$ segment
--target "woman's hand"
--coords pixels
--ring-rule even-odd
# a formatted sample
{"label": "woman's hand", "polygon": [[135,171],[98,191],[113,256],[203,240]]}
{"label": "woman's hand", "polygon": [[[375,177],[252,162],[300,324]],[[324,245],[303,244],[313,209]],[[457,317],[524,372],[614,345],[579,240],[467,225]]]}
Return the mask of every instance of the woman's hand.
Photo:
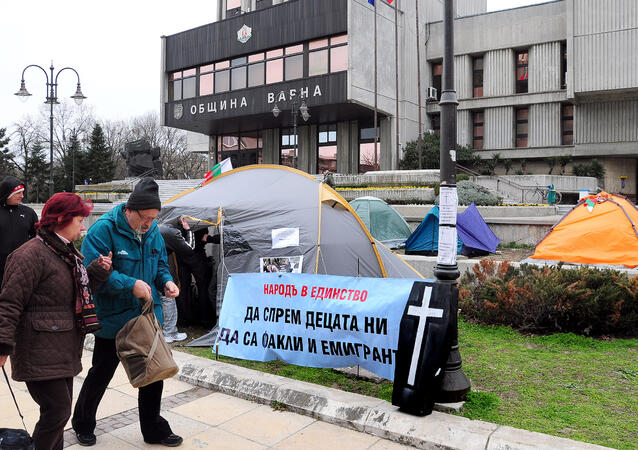
{"label": "woman's hand", "polygon": [[110,271],[112,264],[112,252],[109,252],[109,255],[107,256],[100,255],[98,259],[98,263],[104,270],[109,271]]}
{"label": "woman's hand", "polygon": [[4,367],[5,364],[7,360],[8,356],[9,355],[0,355],[0,367]]}

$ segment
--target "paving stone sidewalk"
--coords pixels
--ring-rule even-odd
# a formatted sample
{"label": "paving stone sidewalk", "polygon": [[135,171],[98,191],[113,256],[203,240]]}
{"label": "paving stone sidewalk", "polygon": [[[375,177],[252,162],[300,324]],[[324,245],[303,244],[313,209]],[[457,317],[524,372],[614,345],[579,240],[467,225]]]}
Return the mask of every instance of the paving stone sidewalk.
{"label": "paving stone sidewalk", "polygon": [[[165,381],[162,404],[162,414],[169,422],[174,432],[184,437],[183,449],[242,449],[265,448],[290,449],[397,449],[404,448],[493,450],[538,449],[600,449],[604,447],[465,418],[436,411],[425,417],[417,417],[402,413],[385,401],[260,372],[176,351],[174,357],[181,370],[176,377]],[[137,390],[130,385],[124,370],[120,365],[98,409],[96,434],[99,439],[94,449],[162,448],[144,443],[139,428],[137,408]],[[37,406],[28,394],[25,383],[11,382],[29,431],[33,430],[39,414]],[[0,388],[0,426],[14,428],[23,427],[5,383]],[[82,359],[84,370],[74,381],[74,398],[78,394],[91,362],[91,351],[86,349]],[[65,434],[65,448],[81,449],[68,421]],[[87,349],[91,348],[91,340],[87,340]]]}

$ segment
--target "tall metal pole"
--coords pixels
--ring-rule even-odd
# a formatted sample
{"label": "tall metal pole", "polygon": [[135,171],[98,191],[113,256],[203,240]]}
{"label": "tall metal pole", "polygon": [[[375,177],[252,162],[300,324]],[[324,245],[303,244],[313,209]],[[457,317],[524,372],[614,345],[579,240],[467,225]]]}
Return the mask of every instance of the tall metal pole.
{"label": "tall metal pole", "polygon": [[395,128],[396,150],[396,170],[400,168],[400,148],[399,117],[399,59],[398,52],[399,48],[398,43],[398,4],[399,0],[395,0],[394,10],[395,28],[395,73],[396,77],[395,86],[396,97],[395,102]]}
{"label": "tall metal pole", "polygon": [[374,3],[374,121],[374,128],[375,132],[374,145],[374,170],[377,170],[377,166],[378,162],[377,160],[378,136],[378,119],[377,110],[378,106],[377,101],[377,92],[378,88],[377,84],[378,80],[377,67],[377,1],[380,0],[375,0]]}
{"label": "tall metal pole", "polygon": [[454,83],[454,45],[453,0],[444,0],[444,50],[442,92],[441,99],[439,103],[441,110],[440,171],[440,201],[439,251],[434,272],[438,283],[445,285],[451,296],[450,303],[450,324],[452,336],[451,350],[444,372],[440,394],[437,400],[443,402],[456,402],[464,400],[471,384],[462,370],[462,362],[458,345],[458,293],[457,280],[460,274],[456,262],[457,236],[456,229],[456,219],[458,199],[456,189],[456,115],[458,103]]}
{"label": "tall metal pole", "polygon": [[51,62],[50,70],[51,74],[50,83],[49,87],[50,87],[49,101],[50,105],[50,153],[49,188],[49,199],[54,195],[53,161],[53,108],[56,97],[54,89],[54,69],[53,62]]}
{"label": "tall metal pole", "polygon": [[422,170],[422,111],[421,113],[422,106],[421,83],[420,49],[419,28],[420,28],[419,7],[418,9],[419,0],[415,0],[416,10],[415,19],[416,17],[416,47],[417,69],[418,114],[418,138],[417,142],[418,160],[418,168]]}
{"label": "tall metal pole", "polygon": [[295,142],[294,140],[293,166],[295,168],[297,168],[297,117],[296,100],[294,100],[292,104],[292,108],[293,130]]}

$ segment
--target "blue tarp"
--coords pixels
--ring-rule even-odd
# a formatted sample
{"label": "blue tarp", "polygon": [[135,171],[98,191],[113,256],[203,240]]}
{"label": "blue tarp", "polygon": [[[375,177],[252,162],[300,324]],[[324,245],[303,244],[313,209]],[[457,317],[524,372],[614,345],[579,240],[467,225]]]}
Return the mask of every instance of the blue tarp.
{"label": "blue tarp", "polygon": [[[421,223],[406,241],[406,245],[405,249],[406,253],[422,253],[426,254],[430,253],[434,253],[438,251],[439,223],[439,210],[438,206],[434,206],[426,215]],[[462,243],[460,239],[458,239],[457,253],[461,253]]]}
{"label": "blue tarp", "polygon": [[[457,215],[458,253],[470,255],[493,253],[500,242],[483,219],[473,202],[463,213]],[[438,251],[439,219],[439,209],[436,205],[425,217],[419,226],[406,241],[406,253],[433,253]]]}

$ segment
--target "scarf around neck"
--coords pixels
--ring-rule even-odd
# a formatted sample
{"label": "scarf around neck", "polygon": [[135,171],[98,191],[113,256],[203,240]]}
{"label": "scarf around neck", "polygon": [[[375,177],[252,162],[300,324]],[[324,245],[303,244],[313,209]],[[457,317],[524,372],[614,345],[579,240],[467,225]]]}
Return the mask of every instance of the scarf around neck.
{"label": "scarf around neck", "polygon": [[37,230],[37,234],[36,238],[42,241],[46,247],[59,257],[71,268],[74,280],[75,287],[74,291],[75,297],[75,317],[78,328],[82,335],[95,331],[101,327],[98,323],[97,316],[88,317],[84,313],[85,309],[93,311],[94,307],[92,300],[92,295],[89,288],[89,279],[87,271],[82,262],[84,258],[75,248],[72,242],[68,244],[64,244],[56,234],[42,227]]}

